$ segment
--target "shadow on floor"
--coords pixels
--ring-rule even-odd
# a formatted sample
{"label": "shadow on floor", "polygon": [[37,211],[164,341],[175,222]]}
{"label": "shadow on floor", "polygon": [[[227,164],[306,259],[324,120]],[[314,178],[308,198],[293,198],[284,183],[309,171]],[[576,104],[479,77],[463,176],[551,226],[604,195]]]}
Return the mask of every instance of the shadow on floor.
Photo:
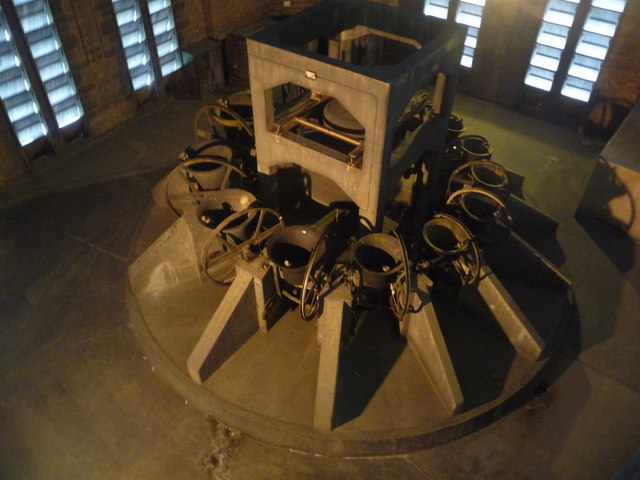
{"label": "shadow on floor", "polygon": [[622,275],[632,284],[636,291],[640,293],[640,253],[640,245],[633,242],[633,240],[623,232],[609,225],[597,220],[583,216],[576,216],[577,221],[584,230],[600,249],[615,266]]}
{"label": "shadow on floor", "polygon": [[507,338],[492,317],[492,313],[477,300],[472,307],[468,304],[463,306],[458,302],[454,306],[449,299],[443,300],[441,295],[435,295],[433,299],[434,306],[451,359],[464,399],[463,411],[467,411],[499,397],[505,388],[516,354]]}
{"label": "shadow on floor", "polygon": [[380,387],[407,345],[406,339],[399,334],[397,319],[392,313],[375,310],[360,312],[353,328],[342,341],[341,361],[339,367],[337,392],[333,423],[336,427],[360,416],[376,392]]}

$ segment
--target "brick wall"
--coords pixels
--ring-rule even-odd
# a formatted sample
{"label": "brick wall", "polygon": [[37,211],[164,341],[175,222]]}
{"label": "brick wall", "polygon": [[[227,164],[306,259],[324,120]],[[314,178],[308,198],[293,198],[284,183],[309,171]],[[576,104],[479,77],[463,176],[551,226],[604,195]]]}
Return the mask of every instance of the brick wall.
{"label": "brick wall", "polygon": [[273,0],[274,12],[278,15],[291,15],[299,12],[315,4],[320,2],[322,0]]}
{"label": "brick wall", "polygon": [[231,33],[240,30],[256,22],[273,13],[273,0],[257,0],[242,2],[235,0],[202,0],[207,36],[217,40],[226,38]]}
{"label": "brick wall", "polygon": [[465,69],[461,69],[461,78],[459,89],[469,94],[511,107],[516,106],[521,100],[524,80],[528,67],[533,46],[536,40],[541,19],[544,13],[547,0],[513,0],[508,2],[494,1],[487,1],[484,8],[481,28],[482,32],[479,36],[475,52],[471,74]]}
{"label": "brick wall", "polygon": [[[110,0],[49,0],[49,5],[84,109],[87,134],[93,137],[102,135],[135,116],[138,110],[138,102],[132,89],[113,8]],[[206,37],[202,0],[172,0],[180,44],[185,45]],[[0,115],[0,184],[7,183],[27,172],[26,164],[21,150],[4,115]]]}
{"label": "brick wall", "polygon": [[[123,54],[113,10],[109,1],[103,0],[57,0],[48,2],[65,52],[84,111],[87,133],[93,136],[101,135],[135,115],[137,105],[129,82],[126,61]],[[3,118],[0,122],[0,184],[9,182],[26,171],[24,157],[7,121]]]}
{"label": "brick wall", "polygon": [[202,0],[172,0],[172,7],[180,44],[184,47],[195,43],[207,37],[207,29],[205,23],[204,5]]}
{"label": "brick wall", "polygon": [[64,0],[49,2],[56,24],[76,85],[85,113],[89,136],[101,135],[134,115],[136,110],[136,103],[129,80],[127,67],[111,2],[100,0]]}
{"label": "brick wall", "polygon": [[640,28],[640,2],[633,0],[628,0],[626,9],[622,16],[617,33],[612,42],[609,54],[604,64],[598,83],[599,92],[609,98],[618,98],[624,101],[633,102],[637,101],[640,94]]}
{"label": "brick wall", "polygon": [[0,186],[9,183],[13,180],[23,175],[27,172],[27,167],[17,141],[13,137],[6,115],[0,113]]}
{"label": "brick wall", "polygon": [[589,109],[584,125],[585,130],[589,133],[605,137],[609,137],[615,132],[631,109],[640,99],[640,31],[637,27],[640,23],[640,2],[628,0],[626,8],[621,18],[617,32],[611,43],[609,53],[603,66],[590,102]]}
{"label": "brick wall", "polygon": [[[100,136],[136,115],[138,105],[130,85],[127,68],[110,0],[49,0],[50,5],[83,105],[89,136]],[[492,38],[479,39],[477,63],[474,67],[473,86],[476,92],[486,99],[502,103],[515,103],[530,53],[530,37],[535,38],[539,17],[546,0],[515,0],[507,3],[496,0],[488,0],[486,6],[487,14],[482,27],[493,31]],[[172,0],[180,44],[184,47],[208,38],[225,39],[233,32],[244,29],[271,15],[289,15],[315,4],[320,0],[292,0],[287,4],[282,0],[255,0],[244,2],[233,0]],[[615,99],[629,103],[636,101],[640,93],[640,32],[640,2],[630,0],[598,83],[599,92],[604,98]],[[0,115],[0,184],[6,183],[25,172],[25,162],[4,115]],[[417,11],[422,9],[422,0],[384,0]]]}

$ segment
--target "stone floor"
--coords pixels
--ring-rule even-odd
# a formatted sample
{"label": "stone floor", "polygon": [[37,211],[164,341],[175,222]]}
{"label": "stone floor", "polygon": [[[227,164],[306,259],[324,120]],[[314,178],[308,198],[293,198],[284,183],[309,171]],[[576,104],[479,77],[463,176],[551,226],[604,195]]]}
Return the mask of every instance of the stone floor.
{"label": "stone floor", "polygon": [[565,269],[573,280],[578,314],[573,322],[571,337],[554,368],[548,372],[547,387],[527,404],[481,430],[444,445],[404,455],[369,458],[325,457],[263,444],[194,410],[156,375],[130,329],[125,294],[125,278],[131,240],[149,205],[151,187],[168,171],[179,151],[191,141],[192,117],[200,103],[172,98],[140,119],[49,164],[36,164],[30,177],[0,191],[0,427],[0,478],[5,479],[265,479],[568,479],[640,479],[640,248],[609,227],[590,222],[579,223],[573,216],[602,145],[581,137],[575,132],[466,97],[457,98],[454,112],[465,119],[467,132],[486,136],[493,144],[494,160],[526,176],[524,192],[529,203],[560,222],[558,238],[566,257]]}

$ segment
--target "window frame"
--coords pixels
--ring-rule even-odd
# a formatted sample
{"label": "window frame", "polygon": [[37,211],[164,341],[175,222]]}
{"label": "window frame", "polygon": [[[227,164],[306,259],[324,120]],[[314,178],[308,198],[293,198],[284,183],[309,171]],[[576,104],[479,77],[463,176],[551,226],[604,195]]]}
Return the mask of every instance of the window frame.
{"label": "window frame", "polygon": [[[123,36],[119,25],[117,26],[120,38],[120,43],[123,50],[131,87],[140,104],[152,98],[163,98],[166,94],[166,89],[171,86],[172,77],[184,67],[177,29],[175,25],[175,18],[173,14],[173,3],[168,0],[168,4],[151,13],[149,6],[163,0],[130,0],[138,9],[141,16],[140,20],[144,35],[144,48],[150,58],[151,74],[150,82],[139,87],[135,86],[130,67]],[[175,39],[176,47],[172,52],[179,61],[180,65],[169,72],[163,73],[164,64],[160,62],[166,55],[160,56],[157,42],[159,35],[156,35],[153,22],[159,11],[166,11],[168,8],[172,28],[168,35]],[[114,16],[116,16],[116,5],[120,0],[110,0]],[[167,4],[167,0],[162,1]],[[166,35],[167,31],[162,33]]]}
{"label": "window frame", "polygon": [[[596,35],[604,35],[592,32],[589,22],[595,8],[603,9],[598,5],[602,0],[569,0],[577,6],[571,24],[567,26],[568,31],[563,48],[557,48],[560,52],[557,68],[553,71],[547,88],[531,84],[530,74],[539,44],[538,41],[545,24],[547,13],[553,0],[548,0],[545,9],[545,14],[540,23],[536,40],[523,81],[524,88],[536,91],[538,95],[547,95],[551,98],[561,99],[565,102],[578,102],[582,104],[588,104],[597,86],[597,82],[615,36],[629,0],[622,0],[622,10],[617,12],[616,24],[607,40],[606,51],[602,51],[605,47],[595,48],[601,50],[597,53],[593,50],[591,55],[584,51],[583,39]],[[581,72],[585,76],[575,76]],[[588,95],[586,87],[590,83]],[[597,62],[597,72],[594,66]],[[573,90],[573,94],[568,93]]]}
{"label": "window frame", "polygon": [[86,130],[86,117],[79,94],[75,86],[76,82],[67,60],[63,43],[56,28],[55,19],[49,5],[49,0],[42,0],[50,18],[50,27],[60,45],[56,51],[60,52],[58,57],[63,59],[65,74],[68,78],[73,88],[74,101],[79,105],[80,113],[79,117],[71,123],[61,125],[55,111],[39,67],[32,51],[27,32],[23,29],[23,24],[13,1],[3,3],[2,8],[7,28],[12,39],[16,54],[21,64],[24,75],[32,90],[32,95],[47,133],[23,145],[7,111],[7,105],[2,101],[2,113],[17,144],[26,157],[27,162],[43,155],[54,153],[64,148],[66,144],[83,135]]}
{"label": "window frame", "polygon": [[[486,4],[486,0],[424,0],[422,12],[425,15],[450,21],[467,26],[467,33],[465,37],[463,54],[460,65],[469,71],[472,67],[477,47],[477,43],[482,25],[482,21]],[[469,23],[460,21],[461,18],[469,18]],[[473,13],[467,10],[479,10],[479,15]],[[432,13],[427,13],[427,9],[432,9]],[[474,19],[478,19],[477,23]]]}

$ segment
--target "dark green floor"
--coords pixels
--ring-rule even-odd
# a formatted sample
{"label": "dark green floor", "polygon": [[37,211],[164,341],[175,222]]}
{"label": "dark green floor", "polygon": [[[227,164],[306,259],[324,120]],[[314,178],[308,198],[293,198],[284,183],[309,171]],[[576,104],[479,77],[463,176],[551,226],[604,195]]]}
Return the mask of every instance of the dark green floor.
{"label": "dark green floor", "polygon": [[640,446],[640,322],[639,248],[616,233],[596,224],[582,225],[572,218],[601,146],[581,138],[574,132],[462,96],[455,103],[454,112],[465,119],[468,133],[482,134],[493,142],[494,160],[526,176],[524,192],[529,203],[559,221],[558,240],[566,257],[566,270],[573,280],[578,314],[559,365],[549,373],[548,388],[528,404],[479,431],[439,447],[401,456],[350,459],[323,457],[265,445],[215,423],[190,407],[154,373],[131,332],[125,298],[125,279],[128,251],[134,232],[149,205],[151,188],[170,166],[178,152],[189,143],[195,102],[171,100],[162,108],[71,157],[37,167],[33,177],[1,192],[0,198],[8,205],[0,215],[0,479],[17,479],[321,479],[594,479],[610,479]]}

